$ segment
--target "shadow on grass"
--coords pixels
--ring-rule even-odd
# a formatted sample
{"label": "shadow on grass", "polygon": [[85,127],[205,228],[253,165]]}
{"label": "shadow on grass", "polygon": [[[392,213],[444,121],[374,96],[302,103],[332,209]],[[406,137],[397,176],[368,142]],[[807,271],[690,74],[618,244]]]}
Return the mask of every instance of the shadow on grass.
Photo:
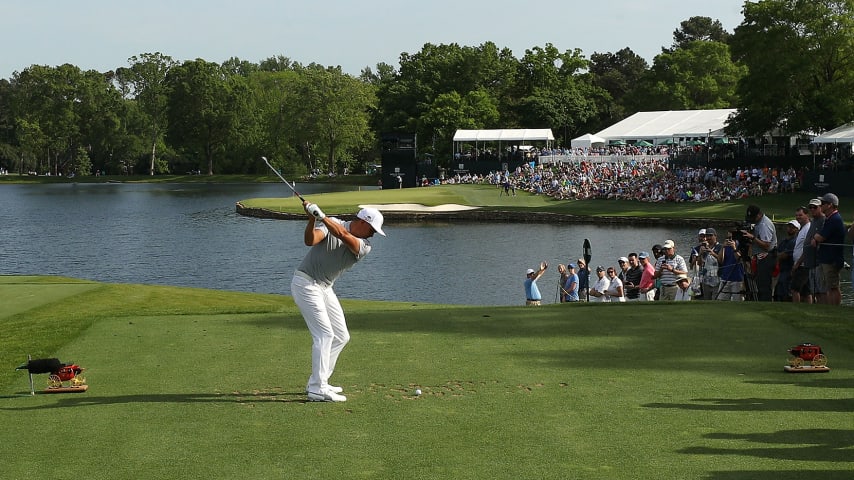
{"label": "shadow on grass", "polygon": [[[229,403],[242,404],[265,403],[311,403],[307,400],[304,392],[282,392],[254,391],[250,393],[237,392],[224,394],[220,393],[188,393],[120,395],[114,396],[93,396],[86,394],[72,394],[75,396],[63,396],[55,403],[47,405],[24,406],[18,407],[0,407],[0,410],[14,411],[39,410],[122,404],[153,403],[173,403],[177,404],[188,403]],[[28,391],[15,397],[1,397],[4,398],[14,398],[31,397]]]}
{"label": "shadow on grass", "polygon": [[[854,378],[818,378],[813,377],[809,378],[803,378],[799,379],[793,378],[787,380],[779,380],[747,381],[746,383],[761,385],[787,385],[811,388],[823,388],[838,389],[842,388],[849,389],[854,389]],[[803,374],[791,374],[794,375],[805,375]]]}
{"label": "shadow on grass", "polygon": [[794,399],[790,398],[778,399],[755,398],[735,399],[717,398],[719,399],[692,399],[693,403],[653,403],[642,405],[647,408],[676,409],[702,411],[747,411],[764,412],[768,411],[787,412],[854,412],[854,399],[822,399],[812,398]]}
{"label": "shadow on grass", "polygon": [[808,470],[784,470],[762,471],[748,471],[712,472],[702,478],[706,480],[741,480],[745,479],[758,480],[773,480],[799,478],[830,480],[842,479],[847,480],[851,478],[851,471],[829,470]]}
{"label": "shadow on grass", "polygon": [[[741,434],[715,433],[704,435],[704,438],[715,440],[739,441],[766,445],[759,448],[734,448],[690,447],[680,450],[678,453],[712,455],[734,455],[773,459],[797,461],[854,462],[854,458],[851,454],[851,448],[854,444],[854,431],[838,429],[804,429],[800,430],[786,430],[770,433]],[[779,478],[788,478],[776,472]],[[803,471],[797,478],[804,478]],[[812,478],[829,478],[821,476]],[[755,478],[750,476],[741,478]]]}

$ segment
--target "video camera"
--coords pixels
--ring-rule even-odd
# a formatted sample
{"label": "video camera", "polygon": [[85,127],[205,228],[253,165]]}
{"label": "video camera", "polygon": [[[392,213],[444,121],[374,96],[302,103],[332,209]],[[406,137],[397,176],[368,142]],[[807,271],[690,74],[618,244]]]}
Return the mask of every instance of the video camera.
{"label": "video camera", "polygon": [[753,233],[755,225],[748,222],[735,222],[735,229],[729,230],[732,238],[737,244],[736,249],[743,258],[748,258],[749,254],[750,246],[752,242],[752,238],[749,238],[744,234],[749,233]]}

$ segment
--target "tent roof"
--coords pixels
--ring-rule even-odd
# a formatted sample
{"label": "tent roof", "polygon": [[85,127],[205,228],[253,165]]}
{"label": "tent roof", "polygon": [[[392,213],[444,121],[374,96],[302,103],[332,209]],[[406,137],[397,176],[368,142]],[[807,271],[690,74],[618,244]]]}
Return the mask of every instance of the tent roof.
{"label": "tent roof", "polygon": [[817,136],[811,141],[814,143],[846,143],[850,142],[854,143],[854,122],[851,122]]}
{"label": "tent roof", "polygon": [[467,141],[553,141],[554,137],[551,129],[496,129],[492,130],[457,130],[453,139],[454,142]]}
{"label": "tent roof", "polygon": [[711,130],[712,136],[719,136],[723,134],[723,129],[730,116],[736,113],[736,109],[714,109],[710,110],[656,111],[650,112],[639,112],[595,134],[608,140],[619,139],[631,140],[636,139],[649,139],[679,137],[707,137]]}
{"label": "tent roof", "polygon": [[602,144],[606,143],[606,140],[593,134],[587,133],[571,140],[571,148],[584,147],[589,147],[595,144]]}

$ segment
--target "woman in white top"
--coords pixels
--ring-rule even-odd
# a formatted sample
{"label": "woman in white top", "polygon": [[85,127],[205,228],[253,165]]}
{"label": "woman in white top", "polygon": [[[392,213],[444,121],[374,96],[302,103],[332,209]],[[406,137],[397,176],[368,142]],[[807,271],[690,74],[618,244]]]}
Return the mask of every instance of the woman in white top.
{"label": "woman in white top", "polygon": [[609,278],[609,285],[605,293],[607,302],[625,302],[625,298],[623,284],[613,267],[608,267],[607,274]]}

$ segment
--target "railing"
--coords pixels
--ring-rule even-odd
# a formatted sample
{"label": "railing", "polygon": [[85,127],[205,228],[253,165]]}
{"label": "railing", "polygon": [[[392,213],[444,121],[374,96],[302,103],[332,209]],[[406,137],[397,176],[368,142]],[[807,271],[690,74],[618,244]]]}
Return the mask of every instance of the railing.
{"label": "railing", "polygon": [[640,162],[666,161],[672,158],[668,155],[539,155],[539,162],[542,164],[550,164],[567,163],[580,164],[581,162],[594,163],[621,163]]}

